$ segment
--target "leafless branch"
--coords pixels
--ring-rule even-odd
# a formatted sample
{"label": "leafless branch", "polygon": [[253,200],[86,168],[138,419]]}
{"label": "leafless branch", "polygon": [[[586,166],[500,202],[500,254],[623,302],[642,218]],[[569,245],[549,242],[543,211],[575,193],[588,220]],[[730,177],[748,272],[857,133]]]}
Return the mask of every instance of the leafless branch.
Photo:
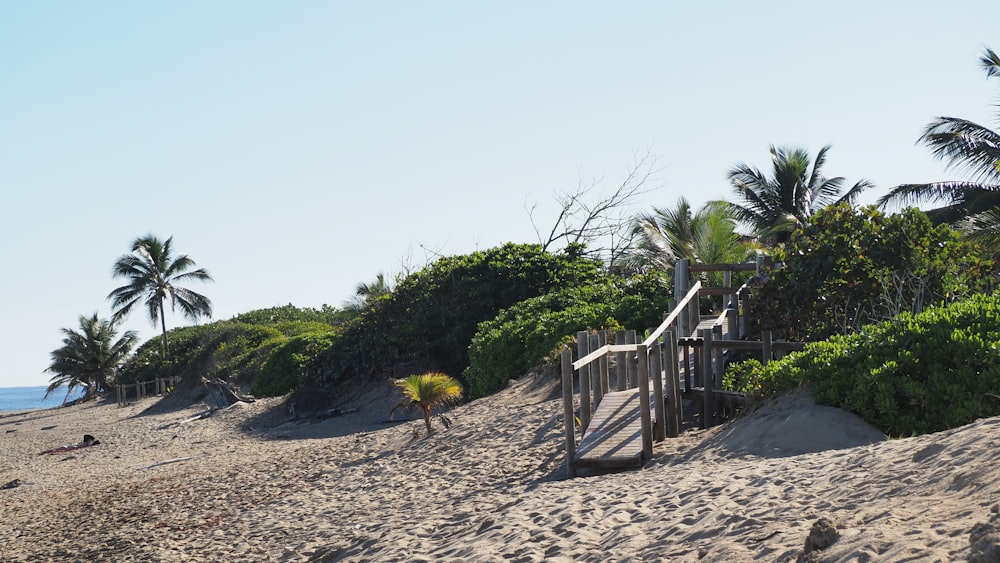
{"label": "leafless branch", "polygon": [[629,207],[636,198],[657,188],[658,175],[662,169],[658,164],[658,158],[648,149],[644,152],[634,154],[632,165],[622,182],[610,192],[600,191],[601,180],[595,179],[585,183],[581,182],[574,191],[557,193],[555,198],[560,210],[544,237],[534,216],[536,205],[526,206],[532,226],[544,250],[549,250],[558,244],[583,244],[587,249],[587,254],[605,260],[610,266],[623,255],[632,239],[630,226],[633,215]]}

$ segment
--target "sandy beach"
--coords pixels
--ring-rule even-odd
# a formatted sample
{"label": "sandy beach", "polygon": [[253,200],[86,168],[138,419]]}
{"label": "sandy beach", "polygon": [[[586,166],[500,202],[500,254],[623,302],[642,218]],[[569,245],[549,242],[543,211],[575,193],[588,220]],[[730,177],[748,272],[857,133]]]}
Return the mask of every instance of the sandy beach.
{"label": "sandy beach", "polygon": [[[807,393],[794,393],[716,429],[691,431],[656,445],[653,458],[640,470],[565,478],[561,405],[556,382],[527,376],[497,395],[450,410],[451,427],[424,436],[422,420],[389,425],[383,421],[400,396],[389,386],[375,388],[340,405],[349,414],[316,422],[291,421],[279,399],[238,404],[195,421],[204,404],[162,413],[153,398],[125,407],[104,403],[0,415],[0,485],[17,480],[17,485],[0,491],[0,561],[849,561],[1000,561],[1000,418],[985,419],[947,432],[891,441],[849,413],[815,405]],[[40,455],[42,451],[80,442],[87,433],[101,442],[83,449]]]}

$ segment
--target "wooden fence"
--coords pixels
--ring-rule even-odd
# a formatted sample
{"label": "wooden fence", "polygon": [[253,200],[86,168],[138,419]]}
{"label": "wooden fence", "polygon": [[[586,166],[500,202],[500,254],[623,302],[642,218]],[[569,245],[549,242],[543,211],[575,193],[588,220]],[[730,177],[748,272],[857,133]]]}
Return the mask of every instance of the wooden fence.
{"label": "wooden fence", "polygon": [[152,396],[162,396],[166,394],[182,380],[179,376],[167,378],[158,378],[154,380],[130,384],[119,384],[115,386],[116,390],[116,397],[118,406],[126,406],[131,400],[135,401]]}

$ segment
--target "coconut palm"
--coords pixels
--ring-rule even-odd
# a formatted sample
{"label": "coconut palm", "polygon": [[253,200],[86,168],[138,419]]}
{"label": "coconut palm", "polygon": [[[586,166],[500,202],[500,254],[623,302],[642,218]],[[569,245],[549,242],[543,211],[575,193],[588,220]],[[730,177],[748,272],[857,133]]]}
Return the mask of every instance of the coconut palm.
{"label": "coconut palm", "polygon": [[46,371],[54,374],[46,391],[46,397],[52,392],[64,385],[68,387],[67,396],[78,388],[84,388],[84,398],[91,398],[107,391],[114,378],[118,368],[127,358],[138,341],[138,335],[133,331],[128,331],[116,340],[117,332],[110,321],[98,318],[96,312],[91,318],[83,315],[79,317],[79,330],[61,329],[64,335],[63,346],[51,353],[52,362]]}
{"label": "coconut palm", "polygon": [[[964,181],[947,181],[917,184],[904,184],[896,187],[878,201],[882,207],[890,204],[907,205],[923,201],[941,203],[941,207],[927,211],[934,222],[952,223],[982,237],[995,240],[1000,224],[997,220],[1000,204],[1000,133],[965,119],[950,117],[939,117],[929,123],[918,141],[929,147],[935,157],[946,161],[947,166],[965,173],[968,179]],[[1000,56],[988,48],[979,61],[988,78],[1000,76]]]}
{"label": "coconut palm", "polygon": [[767,177],[758,169],[746,163],[738,163],[728,172],[728,176],[740,203],[718,202],[729,207],[737,221],[747,226],[762,243],[781,243],[786,242],[788,234],[798,226],[807,224],[812,214],[817,210],[830,205],[845,202],[853,204],[861,192],[873,186],[866,180],[860,180],[844,193],[843,189],[844,177],[827,178],[821,173],[830,145],[821,148],[813,161],[807,151],[801,148],[777,148],[771,145],[772,177]]}
{"label": "coconut palm", "polygon": [[457,380],[443,373],[431,372],[419,375],[413,375],[397,380],[396,385],[402,389],[405,399],[395,407],[390,415],[399,409],[415,406],[421,409],[428,433],[432,431],[431,422],[431,409],[457,402],[462,397],[462,385]]}
{"label": "coconut palm", "polygon": [[201,281],[214,281],[208,271],[202,268],[190,270],[196,263],[188,256],[183,254],[174,258],[171,247],[172,237],[162,241],[151,234],[133,241],[132,253],[121,256],[115,263],[112,270],[113,277],[129,279],[129,283],[112,291],[108,296],[114,310],[112,322],[117,323],[131,312],[141,302],[145,307],[149,318],[154,327],[159,320],[162,332],[162,351],[164,359],[169,354],[165,318],[165,302],[168,302],[172,311],[179,307],[187,318],[195,322],[201,317],[212,317],[212,302],[205,296],[183,287],[179,283],[192,280]]}
{"label": "coconut palm", "polygon": [[381,297],[389,294],[392,290],[391,284],[386,278],[385,273],[379,272],[374,281],[369,283],[363,282],[359,283],[356,287],[354,296],[344,303],[344,308],[353,313],[357,313]]}
{"label": "coconut palm", "polygon": [[713,203],[707,204],[693,214],[687,199],[681,196],[674,208],[654,208],[652,212],[639,214],[634,220],[633,235],[636,241],[632,255],[633,263],[661,271],[671,271],[677,260],[684,259],[702,263],[725,263],[742,262],[751,255],[754,245],[736,232],[736,222],[731,210],[728,206]]}

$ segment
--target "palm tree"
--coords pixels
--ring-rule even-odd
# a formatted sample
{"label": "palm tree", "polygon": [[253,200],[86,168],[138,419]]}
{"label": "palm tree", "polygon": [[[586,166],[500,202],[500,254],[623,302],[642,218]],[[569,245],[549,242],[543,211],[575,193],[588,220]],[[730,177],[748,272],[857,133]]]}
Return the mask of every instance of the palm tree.
{"label": "palm tree", "polygon": [[661,271],[671,271],[677,260],[684,259],[702,263],[723,263],[744,262],[751,254],[755,246],[736,232],[736,221],[729,206],[709,203],[693,214],[686,198],[681,197],[674,208],[654,208],[652,212],[639,214],[634,220],[633,235],[636,241],[632,255],[632,262]]}
{"label": "palm tree", "polygon": [[412,375],[396,381],[396,385],[402,389],[405,399],[391,410],[390,416],[398,409],[416,406],[421,409],[428,433],[432,432],[431,421],[431,410],[436,407],[456,403],[461,397],[463,392],[461,383],[449,376],[442,373],[433,372],[419,375]]}
{"label": "palm tree", "polygon": [[[884,207],[890,203],[907,205],[922,201],[942,203],[942,207],[930,210],[927,214],[937,223],[951,223],[988,239],[996,239],[1000,201],[1000,133],[965,119],[950,117],[939,117],[929,123],[918,141],[929,147],[935,157],[946,161],[947,165],[967,174],[968,181],[947,181],[917,184],[904,184],[894,188],[877,202]],[[989,49],[980,57],[980,63],[988,78],[1000,76],[1000,56]]]}
{"label": "palm tree", "polygon": [[727,174],[737,196],[743,201],[739,204],[726,202],[719,202],[729,207],[737,220],[750,228],[753,234],[765,243],[782,243],[786,241],[789,233],[798,226],[807,224],[812,214],[818,209],[834,204],[845,202],[853,204],[861,192],[873,186],[866,180],[861,180],[844,193],[842,187],[845,181],[843,177],[826,178],[821,172],[830,146],[823,146],[812,162],[807,151],[801,148],[777,148],[772,145],[770,149],[772,164],[772,177],[768,178],[760,170],[745,163],[738,163]]}
{"label": "palm tree", "polygon": [[63,346],[51,353],[52,363],[46,371],[55,374],[50,380],[45,396],[64,385],[68,386],[67,396],[80,386],[85,389],[84,397],[89,399],[108,390],[118,368],[127,358],[138,341],[138,335],[133,331],[126,331],[120,339],[115,340],[117,333],[112,323],[104,319],[98,319],[96,312],[91,318],[83,315],[79,317],[80,330],[62,329],[64,335]]}
{"label": "palm tree", "polygon": [[114,265],[112,271],[114,278],[127,278],[129,283],[112,291],[108,296],[114,310],[112,322],[117,323],[131,312],[134,307],[142,302],[153,325],[159,320],[162,332],[162,349],[164,360],[169,355],[165,320],[164,301],[169,302],[172,311],[179,307],[187,318],[196,321],[202,316],[211,318],[212,312],[211,300],[202,295],[176,284],[190,280],[205,281],[214,281],[206,269],[189,270],[196,264],[188,255],[172,256],[172,237],[162,241],[151,234],[133,241],[132,253],[121,256]]}

